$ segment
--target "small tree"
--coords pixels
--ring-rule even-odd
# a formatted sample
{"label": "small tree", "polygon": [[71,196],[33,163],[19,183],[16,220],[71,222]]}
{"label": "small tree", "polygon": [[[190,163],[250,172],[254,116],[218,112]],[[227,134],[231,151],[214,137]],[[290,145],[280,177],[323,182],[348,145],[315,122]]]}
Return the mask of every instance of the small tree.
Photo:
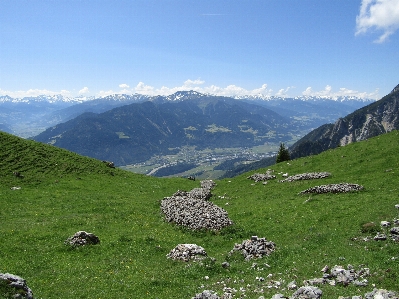
{"label": "small tree", "polygon": [[279,163],[285,161],[289,161],[290,159],[290,155],[288,150],[285,146],[284,143],[280,143],[280,147],[278,152],[277,155],[276,159],[276,163]]}

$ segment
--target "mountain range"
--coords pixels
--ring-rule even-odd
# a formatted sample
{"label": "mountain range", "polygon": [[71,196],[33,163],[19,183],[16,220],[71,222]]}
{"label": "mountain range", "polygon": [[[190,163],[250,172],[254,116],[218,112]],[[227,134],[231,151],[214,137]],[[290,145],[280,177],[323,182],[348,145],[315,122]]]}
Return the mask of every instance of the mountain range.
{"label": "mountain range", "polygon": [[[327,123],[311,131],[291,146],[289,150],[292,159],[318,154],[327,150],[346,145],[355,142],[364,140],[395,130],[399,130],[399,85],[397,85],[390,93],[379,100],[354,111],[346,116],[338,119],[333,123]],[[233,177],[245,172],[256,169],[269,166],[275,164],[275,157],[270,157],[248,164],[242,164],[236,165],[227,170],[223,177]]]}
{"label": "mountain range", "polygon": [[[101,113],[120,106],[148,101],[159,103],[184,101],[212,96],[192,91],[181,91],[168,96],[150,96],[138,94],[129,95],[123,94],[116,94],[103,97],[67,97],[60,95],[17,98],[6,96],[0,96],[0,130],[8,132],[25,138],[34,136],[53,126],[70,120],[86,112]],[[281,115],[301,122],[309,131],[325,123],[331,122],[352,112],[374,101],[375,100],[352,97],[339,97],[335,98],[323,97],[300,97],[294,98],[268,97],[261,95],[257,96],[246,96],[234,97],[238,100],[266,107]]]}
{"label": "mountain range", "polygon": [[161,98],[151,101],[126,105],[99,114],[91,113],[85,113],[67,122],[54,126],[35,136],[34,140],[55,145],[81,154],[99,159],[112,161],[117,165],[126,165],[144,161],[155,155],[166,155],[178,152],[181,146],[194,146],[200,149],[213,148],[249,147],[267,142],[277,142],[290,140],[292,135],[300,134],[301,128],[288,118],[281,116],[270,109],[224,97],[204,96],[195,98],[173,102]]}

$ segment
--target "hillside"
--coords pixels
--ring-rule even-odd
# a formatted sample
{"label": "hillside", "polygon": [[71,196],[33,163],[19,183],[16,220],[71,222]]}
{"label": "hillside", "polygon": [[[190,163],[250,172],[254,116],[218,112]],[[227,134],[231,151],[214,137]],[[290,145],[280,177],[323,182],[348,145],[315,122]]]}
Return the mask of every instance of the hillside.
{"label": "hillside", "polygon": [[[347,269],[349,263],[356,269],[368,267],[367,286],[343,285],[317,285],[323,292],[323,298],[337,298],[341,296],[359,296],[372,291],[374,287],[398,291],[399,266],[398,241],[373,241],[377,231],[388,231],[379,226],[380,221],[391,221],[399,215],[394,206],[399,203],[397,182],[399,169],[399,131],[393,132],[315,155],[271,166],[277,179],[264,184],[246,179],[254,171],[235,178],[217,181],[211,201],[226,210],[234,225],[217,232],[207,231],[192,232],[164,221],[160,209],[160,200],[179,190],[188,190],[199,186],[199,182],[185,179],[161,179],[139,175],[108,167],[103,162],[77,155],[55,147],[0,133],[0,190],[1,210],[0,272],[16,274],[26,279],[36,298],[191,298],[205,289],[215,290],[220,297],[230,287],[236,299],[245,294],[247,298],[271,297],[278,292],[290,297],[295,290],[288,290],[287,285],[293,280],[302,287],[303,281],[322,276],[321,269],[325,266],[341,265]],[[240,254],[228,255],[235,245],[256,235],[276,243],[276,251],[261,259],[246,262]],[[201,263],[174,261],[165,256],[179,243],[197,244],[203,247],[210,257]],[[297,195],[303,190],[319,185],[344,182],[363,185],[364,190],[339,194]],[[66,239],[81,229],[94,233],[101,239],[101,244],[73,249],[63,244]],[[279,183],[283,173],[297,174],[309,172],[328,172],[332,175],[325,179]],[[229,262],[229,267],[221,267],[224,261]],[[14,171],[20,172],[20,178],[13,175]]]}
{"label": "hillside", "polygon": [[175,102],[147,102],[128,105],[99,114],[87,113],[67,122],[48,129],[34,138],[37,141],[51,144],[87,156],[103,160],[109,160],[120,166],[145,161],[155,155],[168,155],[180,150],[184,146],[195,146],[199,149],[212,148],[243,147],[249,147],[270,142],[274,143],[291,139],[293,135],[299,134],[302,130],[294,122],[268,109],[223,97],[204,96],[200,98]]}
{"label": "hillside", "polygon": [[390,131],[399,129],[399,85],[393,89],[391,93],[387,95],[378,101],[361,108],[346,116],[337,120],[334,124],[326,124],[312,131],[298,141],[290,148],[291,156],[295,158],[305,156],[312,154],[317,154],[328,149],[335,148],[339,146],[344,146],[350,143],[367,139]]}

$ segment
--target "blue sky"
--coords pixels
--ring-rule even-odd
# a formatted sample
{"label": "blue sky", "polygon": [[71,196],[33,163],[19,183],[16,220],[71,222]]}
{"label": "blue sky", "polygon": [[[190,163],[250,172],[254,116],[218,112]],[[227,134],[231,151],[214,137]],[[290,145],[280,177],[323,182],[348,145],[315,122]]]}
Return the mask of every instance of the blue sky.
{"label": "blue sky", "polygon": [[379,98],[390,92],[399,82],[399,0],[181,0],[108,0],[2,0],[0,4],[0,95],[19,97],[30,95],[51,94],[96,96],[118,93],[170,94],[178,90],[195,90],[223,95],[255,94],[295,96],[306,95],[336,95],[343,94]]}

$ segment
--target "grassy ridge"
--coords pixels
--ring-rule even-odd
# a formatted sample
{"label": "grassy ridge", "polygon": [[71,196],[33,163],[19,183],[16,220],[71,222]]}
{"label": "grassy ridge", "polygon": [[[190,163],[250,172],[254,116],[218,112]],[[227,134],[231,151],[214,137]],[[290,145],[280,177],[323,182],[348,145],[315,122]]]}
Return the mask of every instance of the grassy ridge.
{"label": "grassy ridge", "polygon": [[[322,180],[280,183],[276,180],[264,185],[247,180],[247,174],[234,178],[218,181],[212,201],[227,210],[235,225],[220,232],[191,232],[164,222],[160,214],[159,201],[179,189],[190,190],[200,183],[182,179],[160,179],[109,168],[99,161],[79,156],[57,148],[21,139],[5,134],[0,134],[1,157],[0,162],[0,272],[8,272],[24,277],[38,298],[190,298],[200,291],[199,285],[220,292],[223,287],[215,282],[232,280],[226,285],[237,288],[247,287],[247,298],[258,298],[260,294],[252,293],[254,286],[260,283],[255,280],[256,276],[266,277],[272,273],[274,278],[288,282],[295,279],[300,286],[303,280],[321,276],[320,269],[325,265],[367,265],[373,274],[369,279],[370,285],[358,291],[358,287],[322,286],[324,298],[336,298],[340,295],[362,295],[376,287],[399,291],[397,284],[399,277],[399,244],[391,242],[357,241],[351,238],[368,235],[361,232],[361,224],[373,221],[378,224],[382,220],[391,220],[399,215],[393,206],[399,203],[398,170],[399,131],[394,132],[320,154],[271,166],[275,171],[292,174],[317,171],[330,171],[333,176]],[[276,243],[278,250],[270,256],[256,262],[260,265],[266,263],[271,266],[259,272],[251,268],[252,262],[246,262],[239,256],[228,257],[227,253],[238,243],[252,235],[258,235]],[[216,257],[216,263],[208,261],[203,265],[194,264],[189,267],[184,263],[167,260],[165,255],[179,243],[195,243],[205,248],[209,256]],[[348,194],[296,195],[301,191],[313,186],[341,182],[357,183],[364,186],[366,190]],[[79,229],[95,233],[102,240],[100,245],[72,250],[62,243]],[[283,290],[265,289],[265,299],[278,292],[292,294]],[[227,259],[232,266],[228,269],[221,268],[221,263]],[[20,171],[24,178],[15,178],[12,171]],[[9,190],[13,186],[20,186],[21,190]],[[232,283],[243,279],[243,283]]]}

